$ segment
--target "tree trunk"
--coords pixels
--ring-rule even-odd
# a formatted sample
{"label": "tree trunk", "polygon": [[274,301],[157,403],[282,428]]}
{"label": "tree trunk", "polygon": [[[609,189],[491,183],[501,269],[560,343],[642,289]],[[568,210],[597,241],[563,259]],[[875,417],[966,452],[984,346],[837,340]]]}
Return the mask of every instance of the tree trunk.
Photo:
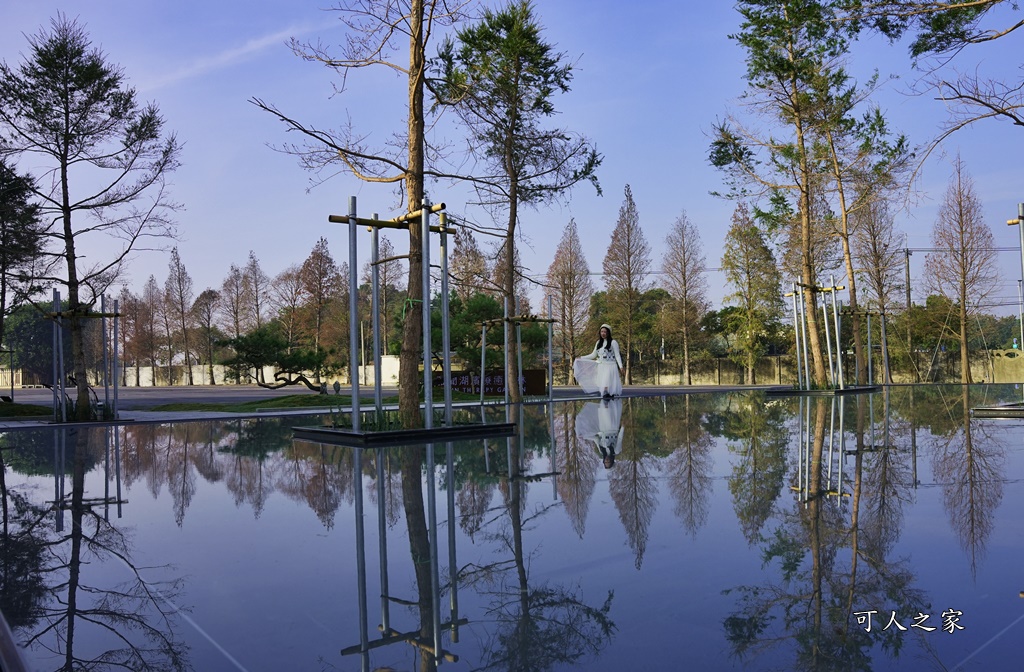
{"label": "tree trunk", "polygon": [[973,382],[970,367],[968,340],[968,316],[965,301],[962,300],[960,307],[960,335],[961,345],[960,349],[961,371],[961,382],[964,384],[969,384]]}
{"label": "tree trunk", "polygon": [[[422,295],[422,247],[419,227],[414,224],[408,228],[410,246],[407,288],[409,300],[405,316],[399,366],[399,408],[402,425],[407,428],[421,427],[424,421],[419,409],[418,377],[419,360],[422,350],[422,311],[425,307],[418,300]],[[423,0],[413,0],[410,4],[410,64],[408,84],[409,107],[408,126],[408,164],[405,178],[408,210],[413,211],[422,207],[423,193],[423,147],[424,127],[423,104],[424,57],[423,26]]]}

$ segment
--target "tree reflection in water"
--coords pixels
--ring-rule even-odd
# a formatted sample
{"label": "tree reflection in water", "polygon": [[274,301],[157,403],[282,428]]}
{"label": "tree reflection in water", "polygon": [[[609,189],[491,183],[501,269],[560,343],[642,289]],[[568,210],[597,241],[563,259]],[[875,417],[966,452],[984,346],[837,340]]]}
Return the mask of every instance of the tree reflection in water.
{"label": "tree reflection in water", "polygon": [[562,665],[579,663],[585,656],[597,654],[610,642],[616,627],[609,615],[613,596],[610,591],[601,607],[592,606],[583,601],[580,588],[553,584],[530,585],[528,566],[532,552],[528,552],[525,536],[532,522],[552,511],[553,505],[538,508],[531,514],[526,513],[528,484],[533,479],[522,466],[524,455],[518,440],[509,437],[508,453],[511,457],[506,485],[507,496],[504,503],[504,516],[495,520],[489,536],[504,553],[511,553],[511,559],[497,562],[466,577],[482,594],[491,596],[487,614],[496,623],[484,645],[480,664],[472,669],[486,670],[543,671]]}
{"label": "tree reflection in water", "polygon": [[985,556],[986,543],[993,531],[995,511],[1003,498],[1003,477],[1006,459],[1006,448],[987,427],[984,422],[972,422],[969,386],[963,385],[957,397],[946,399],[945,408],[951,422],[950,431],[934,438],[935,446],[933,469],[936,480],[942,483],[942,501],[950,518],[950,522],[970,560],[971,573],[976,577],[978,564]]}
{"label": "tree reflection in water", "polygon": [[[879,542],[877,515],[871,522],[876,544],[862,545],[861,508],[867,492],[875,491],[880,484],[866,482],[866,477],[889,474],[894,446],[865,443],[865,434],[874,432],[874,426],[865,427],[865,414],[858,409],[854,431],[853,471],[834,485],[829,478],[831,459],[843,460],[846,436],[834,434],[836,414],[842,412],[842,401],[830,398],[809,399],[811,420],[804,443],[801,431],[801,461],[810,468],[792,481],[800,484],[799,495],[776,511],[777,527],[758,539],[766,566],[777,566],[777,578],[758,585],[740,586],[732,591],[738,595],[739,609],[724,620],[725,635],[741,660],[785,645],[792,650],[792,670],[867,670],[873,667],[871,652],[876,643],[889,655],[897,656],[909,635],[894,628],[877,627],[869,634],[858,624],[856,612],[871,609],[891,609],[905,616],[927,610],[923,593],[913,587],[914,577],[906,562],[885,557],[889,545]],[[910,487],[898,479],[888,478],[887,488]],[[839,445],[839,456],[827,453],[825,445]]]}
{"label": "tree reflection in water", "polygon": [[[59,670],[189,670],[188,647],[176,636],[178,601],[183,582],[180,578],[154,581],[151,576],[169,568],[146,567],[144,572],[133,564],[130,538],[106,520],[103,510],[112,503],[110,498],[86,498],[86,475],[104,446],[90,442],[90,437],[106,439],[105,432],[64,429],[54,431],[60,434],[56,449],[58,492],[63,492],[62,480],[66,461],[63,454],[70,445],[71,493],[64,493],[53,506],[30,505],[25,498],[3,486],[4,510],[4,600],[14,602],[12,624],[20,641],[25,648],[49,652]],[[91,582],[91,577],[105,576],[98,568],[111,561],[128,571],[129,581],[110,586]],[[97,642],[117,642],[116,647],[97,652]],[[65,510],[70,513],[70,528],[63,526]],[[16,441],[19,433],[11,433],[7,439]],[[17,572],[18,580],[11,582],[11,571]]]}

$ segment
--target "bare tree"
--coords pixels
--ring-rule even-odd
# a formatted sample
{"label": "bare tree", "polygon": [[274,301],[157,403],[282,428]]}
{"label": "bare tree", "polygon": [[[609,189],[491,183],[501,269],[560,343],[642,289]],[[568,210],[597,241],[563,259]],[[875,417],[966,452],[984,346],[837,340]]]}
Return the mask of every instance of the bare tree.
{"label": "bare tree", "polygon": [[165,282],[165,294],[168,312],[173,313],[177,326],[180,330],[179,337],[182,344],[186,370],[187,385],[194,385],[192,366],[193,359],[189,338],[189,332],[191,328],[191,308],[193,300],[193,282],[180,258],[177,247],[171,250],[171,259],[169,263],[169,274]]}
{"label": "bare tree", "polygon": [[[167,381],[168,386],[175,384],[176,380],[173,374],[173,363],[177,351],[175,340],[176,333],[175,324],[175,310],[165,290],[158,292],[159,297],[155,304],[156,310],[155,314],[159,327],[161,337],[165,345],[165,357]],[[155,378],[156,370],[154,366],[154,380]]]}
{"label": "bare tree", "polygon": [[248,322],[246,318],[246,307],[250,302],[248,296],[248,288],[243,271],[235,264],[231,264],[228,276],[224,279],[220,293],[221,297],[220,307],[222,316],[222,324],[232,338],[238,338],[248,330]]}
{"label": "bare tree", "polygon": [[[878,311],[884,325],[897,293],[904,288],[901,273],[901,258],[900,239],[895,228],[894,219],[885,200],[876,200],[854,215],[855,224],[852,244],[854,257],[859,259],[859,268],[864,280],[866,307]],[[887,338],[883,331],[883,347],[887,347]],[[886,351],[882,357],[888,357]]]}
{"label": "bare tree", "polygon": [[471,230],[461,226],[456,231],[454,244],[450,262],[450,273],[452,277],[454,291],[464,301],[478,292],[486,292],[490,288],[487,259],[481,250]]}
{"label": "bare tree", "polygon": [[140,319],[140,336],[142,340],[141,348],[152,371],[153,385],[156,381],[156,370],[159,360],[159,341],[160,319],[163,303],[163,293],[155,277],[150,275],[143,289],[141,300],[144,312]]}
{"label": "bare tree", "polygon": [[[3,132],[2,156],[12,156],[42,171],[33,183],[33,192],[40,204],[40,215],[48,224],[46,234],[55,244],[49,268],[40,275],[40,280],[64,285],[69,293],[67,310],[77,391],[76,420],[89,420],[92,414],[86,371],[84,319],[97,297],[109,288],[140,241],[173,234],[169,215],[176,207],[164,193],[164,177],[178,166],[179,145],[173,135],[164,136],[163,121],[155,104],[139,105],[120,68],[108,62],[100,50],[93,47],[83,26],[59,13],[47,30],[28,38],[30,52],[18,69],[0,63],[0,126]],[[101,246],[110,256],[85,260],[79,247],[84,237],[98,237],[117,242]]]}
{"label": "bare tree", "polygon": [[262,328],[270,297],[270,278],[262,269],[259,261],[254,252],[250,250],[247,263],[243,272],[244,283],[247,290],[246,295],[248,302],[246,311],[250,324],[257,329]]}
{"label": "bare tree", "polygon": [[590,301],[594,291],[589,269],[578,233],[575,220],[571,219],[564,230],[553,260],[547,272],[548,291],[553,300],[553,315],[549,316],[557,321],[555,325],[555,335],[561,351],[561,359],[567,382],[572,385],[572,368],[570,364],[577,356],[577,344],[587,326]]}
{"label": "bare tree", "polygon": [[[309,140],[305,146],[287,146],[286,150],[299,156],[303,167],[318,174],[334,175],[339,166],[367,183],[404,184],[406,210],[417,211],[423,203],[426,147],[424,100],[428,42],[434,31],[451,25],[461,18],[464,0],[345,0],[334,8],[350,30],[337,58],[323,45],[292,40],[291,47],[297,55],[307,60],[321,63],[341,75],[343,92],[348,74],[363,68],[382,67],[406,76],[408,113],[406,130],[379,149],[367,147],[364,138],[349,125],[338,131],[324,131],[297,121],[256,97],[254,104],[279,118],[291,130],[297,131]],[[411,383],[418,378],[423,335],[421,305],[413,302],[405,314],[401,355],[399,405],[404,425],[409,427],[422,425],[417,386]],[[409,231],[408,293],[416,298],[422,295],[422,243],[419,226],[410,226]],[[390,58],[403,37],[408,40],[408,61],[404,63]],[[400,147],[405,147],[405,157],[401,156]]]}
{"label": "bare tree", "polygon": [[980,309],[982,303],[993,292],[998,275],[995,266],[994,238],[990,227],[983,222],[981,205],[972,182],[958,154],[953,164],[954,172],[946,191],[932,233],[932,246],[937,251],[926,254],[925,275],[928,288],[946,298],[958,309],[961,370],[961,383],[971,383],[968,331],[970,320]]}
{"label": "bare tree", "polygon": [[198,296],[192,306],[191,311],[192,318],[198,329],[206,349],[206,356],[208,368],[209,380],[211,385],[216,385],[214,366],[214,347],[219,335],[215,323],[219,293],[211,288],[207,288]]}
{"label": "bare tree", "polygon": [[301,277],[301,266],[293,264],[277,275],[273,283],[273,300],[277,314],[277,318],[282,326],[287,344],[287,352],[291,352],[296,343],[300,309],[306,299],[305,289]]}
{"label": "bare tree", "polygon": [[136,372],[135,381],[135,386],[139,386],[140,382],[139,370],[142,356],[139,345],[140,323],[142,315],[141,299],[131,291],[127,285],[123,285],[118,297],[120,315],[119,320],[119,332],[121,343],[117,344],[120,348],[120,360],[122,371],[113,373],[120,377],[122,386],[127,386],[127,370],[128,366],[134,366]]}
{"label": "bare tree", "polygon": [[[379,261],[378,265],[379,305],[382,344],[383,352],[389,353],[392,331],[392,320],[396,295],[400,292],[402,269],[401,261],[396,256],[394,247],[386,236],[381,236],[378,247]],[[371,284],[371,270],[369,262],[363,270],[363,283]]]}
{"label": "bare tree", "polygon": [[650,249],[640,227],[638,211],[630,187],[627,183],[624,190],[624,200],[620,208],[617,223],[603,262],[604,278],[608,293],[608,309],[615,334],[625,345],[624,351],[625,381],[627,385],[632,383],[631,371],[632,351],[637,329],[638,313],[642,296],[649,286],[648,274],[651,266]]}
{"label": "bare tree", "polygon": [[671,323],[681,336],[683,352],[683,380],[686,385],[692,384],[690,366],[690,346],[701,320],[710,308],[707,292],[706,259],[698,229],[683,210],[676,219],[671,228],[665,242],[666,247],[662,261],[665,287],[673,299]]}
{"label": "bare tree", "polygon": [[[342,284],[342,277],[338,266],[329,252],[327,240],[322,236],[318,241],[300,269],[300,279],[307,302],[304,308],[304,330],[310,339],[314,353],[320,354],[329,303],[337,300]],[[316,384],[321,382],[319,367],[314,373]]]}

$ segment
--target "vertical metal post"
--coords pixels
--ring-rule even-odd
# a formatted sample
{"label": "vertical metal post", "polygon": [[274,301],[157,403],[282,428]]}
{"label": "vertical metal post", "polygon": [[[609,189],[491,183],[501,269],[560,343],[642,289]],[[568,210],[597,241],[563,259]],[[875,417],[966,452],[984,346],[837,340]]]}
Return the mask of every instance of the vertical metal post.
{"label": "vertical metal post", "polygon": [[359,342],[358,319],[358,287],[357,221],[357,200],[356,196],[351,196],[349,202],[349,337],[350,345],[349,368],[351,392],[351,413],[353,430],[359,431],[361,427],[358,349]]}
{"label": "vertical metal post", "polygon": [[104,414],[109,413],[110,403],[109,376],[108,341],[108,336],[105,294],[101,294],[100,301],[101,309],[101,334],[104,396]]}
{"label": "vertical metal post", "polygon": [[548,378],[549,400],[553,400],[553,320],[553,304],[553,298],[549,294],[548,299],[548,314],[547,316],[549,320],[548,325]]}
{"label": "vertical metal post", "polygon": [[[829,327],[828,312],[828,305],[827,294],[823,294],[822,312],[829,365],[829,373],[833,387],[837,386],[837,377],[833,357],[831,335]],[[814,310],[816,311],[816,294]]]}
{"label": "vertical metal post", "polygon": [[113,405],[111,411],[113,420],[119,419],[119,399],[118,395],[119,385],[119,372],[120,370],[118,348],[119,340],[119,323],[120,319],[119,304],[119,300],[115,299],[113,303],[114,310],[113,333],[113,369],[114,373],[113,388]]}
{"label": "vertical metal post", "polygon": [[521,400],[524,396],[525,388],[523,376],[522,349],[521,328],[522,324],[518,320],[515,325],[517,356],[517,376],[516,385],[519,390]]}
{"label": "vertical metal post", "polygon": [[[1024,284],[1024,203],[1018,203],[1018,230],[1021,249],[1021,280]],[[1021,321],[1021,337],[1019,349],[1024,353],[1024,299],[1019,301],[1019,310]]]}
{"label": "vertical metal post", "polygon": [[67,409],[66,376],[64,359],[63,336],[63,325],[62,304],[59,293],[56,293],[58,316],[56,321],[57,327],[57,346],[59,369],[60,401],[61,421],[66,423],[67,417]]}
{"label": "vertical metal post", "polygon": [[380,572],[382,629],[384,633],[388,633],[390,629],[390,604],[388,570],[387,544],[386,507],[387,494],[385,490],[384,449],[379,446],[376,450],[378,517],[379,558]]}
{"label": "vertical metal post", "polygon": [[450,619],[453,643],[459,642],[458,627],[458,569],[456,553],[456,521],[455,494],[456,486],[454,476],[454,446],[450,441],[446,446],[446,471],[447,517],[449,561],[449,575]]}
{"label": "vertical metal post", "polygon": [[54,315],[52,327],[52,371],[53,381],[52,390],[54,417],[55,422],[60,421],[60,415],[59,406],[61,402],[58,395],[58,389],[59,385],[58,378],[59,375],[58,370],[58,324],[56,315],[60,310],[59,295],[58,290],[53,289],[53,298],[52,311]]}
{"label": "vertical metal post", "polygon": [[839,408],[840,455],[838,470],[838,479],[837,492],[839,492],[838,502],[842,502],[843,466],[845,459],[845,396],[841,395],[838,400]]}
{"label": "vertical metal post", "polygon": [[884,384],[888,385],[892,383],[892,380],[889,361],[889,354],[887,342],[887,331],[885,314],[883,311],[880,316],[881,343],[884,377]]}
{"label": "vertical metal post", "polygon": [[[911,371],[914,376],[915,382],[919,382],[912,344],[912,334],[911,330],[912,316],[911,289],[910,262],[910,257],[912,253],[909,248],[905,248],[905,277],[906,299],[906,324],[908,355],[908,359],[911,365]],[[1024,334],[1024,323],[1022,323],[1022,334]]]}
{"label": "vertical metal post", "polygon": [[803,288],[800,288],[799,296],[800,316],[801,342],[804,370],[804,378],[806,382],[808,391],[811,388],[811,382],[808,353],[807,340],[807,336],[806,303]]}
{"label": "vertical metal post", "polygon": [[868,386],[873,385],[873,369],[872,346],[871,313],[867,313],[866,317],[867,323],[867,358],[868,378],[867,382]]}
{"label": "vertical metal post", "polygon": [[797,384],[797,388],[801,390],[805,389],[802,375],[801,364],[801,358],[800,347],[801,343],[798,310],[797,303],[798,299],[797,295],[798,291],[796,284],[794,282],[793,287],[792,303],[794,328],[796,364]]}
{"label": "vertical metal post", "polygon": [[[383,411],[382,398],[382,364],[381,341],[380,306],[379,251],[379,229],[375,226],[370,228],[372,232],[371,251],[371,293],[372,315],[374,376],[374,396],[375,412],[379,422]],[[375,221],[379,217],[375,212],[372,217]]]}
{"label": "vertical metal post", "polygon": [[368,614],[366,576],[365,539],[363,501],[362,448],[353,448],[353,458],[355,485],[354,497],[357,571],[357,594],[359,618],[360,648],[365,662],[369,649],[368,626],[367,622]]}
{"label": "vertical metal post", "polygon": [[507,409],[509,402],[508,360],[509,340],[509,302],[508,297],[504,297],[504,313],[503,326],[504,340],[503,363],[504,373],[503,377],[504,383],[504,393],[506,408]]}
{"label": "vertical metal post", "polygon": [[[838,306],[833,292],[833,314],[836,338],[836,347],[838,355],[837,370],[838,368],[838,384],[840,389],[845,389],[843,367],[842,368],[841,341],[840,335],[841,333],[841,321]],[[838,302],[841,304],[841,300]]]}
{"label": "vertical metal post", "polygon": [[798,482],[797,489],[801,499],[803,498],[804,486],[804,461],[803,457],[804,437],[804,415],[803,410],[805,402],[805,396],[799,396],[799,406],[797,418],[798,420],[798,444],[799,448],[798,463]]}
{"label": "vertical metal post", "polygon": [[434,657],[435,661],[441,657],[440,606],[440,591],[437,534],[438,521],[437,516],[435,450],[434,443],[426,445],[427,453],[427,473],[428,535],[430,547],[431,607],[433,630]]}
{"label": "vertical metal post", "polygon": [[451,357],[450,352],[449,296],[448,252],[447,245],[447,215],[443,211],[439,214],[441,271],[441,310],[444,396],[445,410],[445,424],[449,427],[452,423]]}
{"label": "vertical metal post", "polygon": [[[117,519],[123,518],[122,505],[121,466],[121,456],[120,439],[121,427],[115,427],[114,439],[116,495],[117,501]],[[115,409],[116,407],[116,396],[115,398]]]}
{"label": "vertical metal post", "polygon": [[419,220],[420,221],[422,265],[422,305],[424,400],[425,428],[429,429],[433,427],[433,388],[431,346],[431,310],[430,287],[430,259],[429,220],[430,202],[428,197],[423,197]]}
{"label": "vertical metal post", "polygon": [[484,403],[485,385],[486,350],[487,327],[485,323],[482,327],[481,344],[480,384],[480,402],[482,407]]}

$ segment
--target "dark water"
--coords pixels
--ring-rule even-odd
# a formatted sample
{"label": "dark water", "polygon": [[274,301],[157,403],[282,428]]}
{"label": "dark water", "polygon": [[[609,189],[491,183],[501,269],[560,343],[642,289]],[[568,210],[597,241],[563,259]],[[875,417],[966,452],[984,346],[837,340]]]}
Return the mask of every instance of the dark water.
{"label": "dark water", "polygon": [[1019,642],[1024,635],[1024,422],[970,418],[970,407],[1021,399],[1021,390],[1004,387],[898,387],[890,393],[832,398],[767,398],[755,393],[626,399],[606,405],[579,401],[522,407],[520,433],[511,439],[360,450],[292,440],[293,417],[69,430],[20,430],[0,435],[4,468],[0,604],[34,670],[430,670],[439,644],[443,670],[800,670],[1020,670]]}

